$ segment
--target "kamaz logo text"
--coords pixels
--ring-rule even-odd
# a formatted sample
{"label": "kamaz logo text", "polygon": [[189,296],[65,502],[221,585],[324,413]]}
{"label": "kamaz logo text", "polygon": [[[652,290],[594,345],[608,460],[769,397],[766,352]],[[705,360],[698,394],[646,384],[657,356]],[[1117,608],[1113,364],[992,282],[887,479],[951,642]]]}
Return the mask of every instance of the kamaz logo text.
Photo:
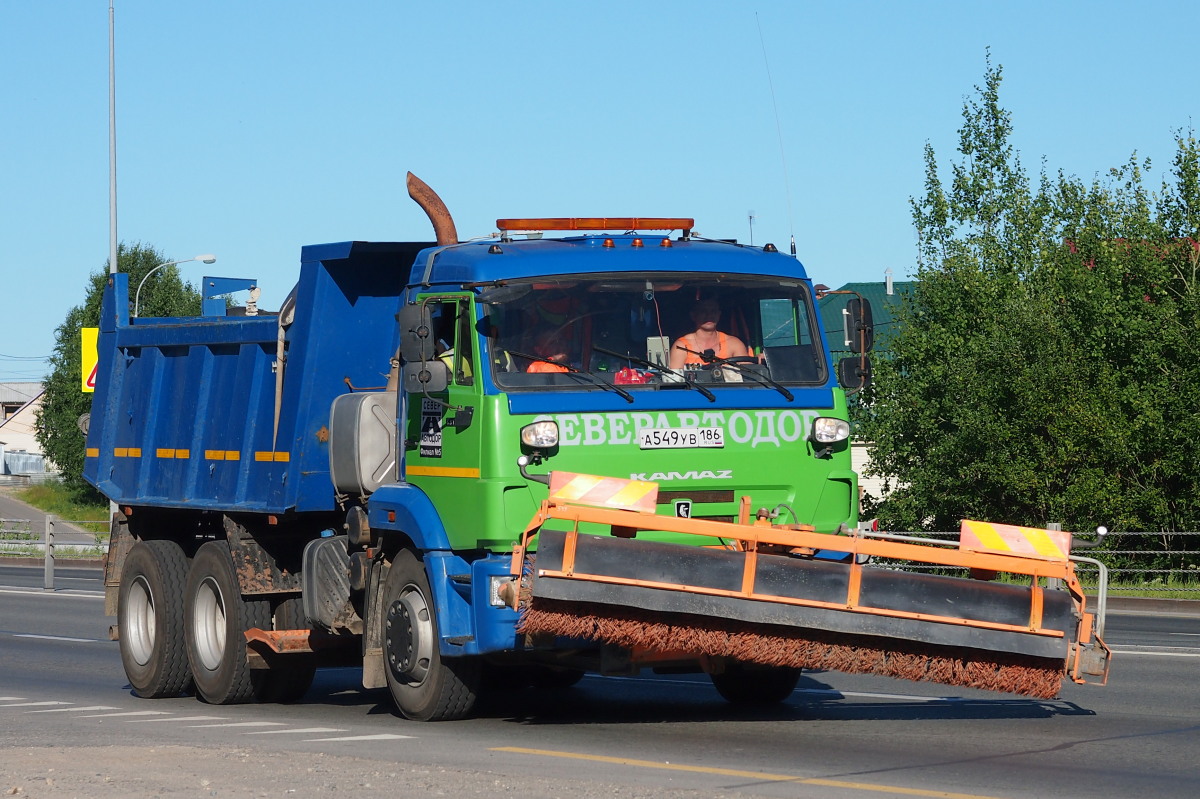
{"label": "kamaz logo text", "polygon": [[686,472],[673,471],[669,472],[639,473],[630,474],[630,479],[649,482],[681,481],[690,480],[733,480],[733,470],[691,470]]}

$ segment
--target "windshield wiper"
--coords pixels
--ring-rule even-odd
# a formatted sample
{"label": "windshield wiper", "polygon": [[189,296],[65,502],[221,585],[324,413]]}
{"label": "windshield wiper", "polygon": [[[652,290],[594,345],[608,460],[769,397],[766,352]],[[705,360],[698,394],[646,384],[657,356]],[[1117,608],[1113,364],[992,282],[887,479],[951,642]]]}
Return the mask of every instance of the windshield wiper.
{"label": "windshield wiper", "polygon": [[698,352],[676,344],[678,348],[701,358],[707,365],[718,366],[729,366],[733,368],[740,374],[762,385],[774,388],[778,391],[790,402],[794,400],[794,395],[783,385],[771,378],[747,369],[737,362],[741,359],[746,359],[742,363],[757,362],[752,356],[733,356],[729,358],[718,358],[709,350]]}
{"label": "windshield wiper", "polygon": [[618,386],[603,380],[589,373],[567,364],[543,357],[524,353],[513,350],[508,350],[510,355],[529,360],[547,363],[564,368],[570,375],[582,377],[592,384],[616,392],[631,404],[635,401],[633,395],[624,389]]}
{"label": "windshield wiper", "polygon": [[704,387],[687,380],[681,372],[663,366],[627,353],[621,353],[592,344],[593,350],[618,358],[625,359],[643,366],[677,376],[683,384],[698,391],[711,402],[715,402],[716,398],[712,392]]}

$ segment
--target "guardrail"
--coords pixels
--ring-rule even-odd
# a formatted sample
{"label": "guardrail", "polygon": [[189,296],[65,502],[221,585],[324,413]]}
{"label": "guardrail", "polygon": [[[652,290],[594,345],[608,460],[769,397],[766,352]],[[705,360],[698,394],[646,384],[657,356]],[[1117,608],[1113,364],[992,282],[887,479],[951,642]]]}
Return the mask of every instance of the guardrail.
{"label": "guardrail", "polygon": [[[44,590],[54,590],[54,566],[59,554],[80,557],[98,557],[107,550],[109,535],[107,531],[94,533],[77,529],[77,525],[108,525],[110,520],[63,520],[49,513],[45,518],[40,533],[34,533],[35,522],[27,519],[0,519],[0,555],[5,557],[42,555],[44,562]],[[70,526],[72,541],[60,541],[59,528]]]}
{"label": "guardrail", "polygon": [[[1108,534],[1108,546],[1117,545],[1124,548],[1076,550],[1100,561],[1108,569],[1108,596],[1145,596],[1148,592],[1172,598],[1200,600],[1200,532],[1173,532],[1129,532]],[[1099,568],[1084,561],[1076,563],[1076,574],[1085,590],[1097,589]],[[957,541],[959,532],[908,532],[888,534]],[[1130,564],[1154,562],[1159,565],[1151,567]],[[898,563],[895,568],[910,568]],[[1089,540],[1095,536],[1079,536]],[[1151,543],[1161,546],[1150,548]]]}
{"label": "guardrail", "polygon": [[[1111,534],[1110,540],[1119,544],[1132,541],[1136,548],[1086,550],[1088,554],[1109,568],[1109,596],[1144,595],[1148,592],[1184,599],[1200,600],[1200,532],[1130,532]],[[40,531],[34,532],[35,522],[27,519],[0,519],[0,562],[4,557],[45,555],[45,589],[53,590],[54,563],[57,558],[99,557],[108,549],[108,531],[93,533],[72,529],[74,541],[60,541],[58,529],[66,525],[107,525],[109,520],[63,520],[48,514]],[[1096,589],[1098,568],[1085,562],[1077,563],[1077,573],[1084,589]],[[957,541],[958,532],[893,532],[891,534]],[[1155,559],[1164,562],[1159,568],[1124,565],[1135,561],[1144,562]],[[1162,544],[1157,548],[1139,545],[1141,541]],[[1163,548],[1183,540],[1185,548]],[[92,541],[78,540],[89,535]]]}

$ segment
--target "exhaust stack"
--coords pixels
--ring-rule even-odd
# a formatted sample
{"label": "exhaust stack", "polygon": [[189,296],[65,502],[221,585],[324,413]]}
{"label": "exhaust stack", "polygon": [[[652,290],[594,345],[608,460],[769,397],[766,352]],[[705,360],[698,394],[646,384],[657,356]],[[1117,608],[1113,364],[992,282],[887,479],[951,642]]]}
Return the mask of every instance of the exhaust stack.
{"label": "exhaust stack", "polygon": [[436,243],[441,246],[459,243],[457,233],[452,217],[445,204],[433,189],[411,172],[408,171],[406,181],[407,189],[410,197],[425,211],[433,226],[436,238]]}

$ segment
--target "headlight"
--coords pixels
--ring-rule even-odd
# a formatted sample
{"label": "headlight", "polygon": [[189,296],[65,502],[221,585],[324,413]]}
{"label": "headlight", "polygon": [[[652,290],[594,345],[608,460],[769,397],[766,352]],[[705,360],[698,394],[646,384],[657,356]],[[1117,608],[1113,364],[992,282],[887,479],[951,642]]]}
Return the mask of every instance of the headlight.
{"label": "headlight", "polygon": [[557,423],[553,421],[540,421],[521,427],[521,443],[528,448],[539,450],[551,450],[558,446],[559,440],[559,431]]}
{"label": "headlight", "polygon": [[813,421],[812,440],[822,444],[829,444],[843,441],[849,437],[850,430],[848,422],[843,420],[829,417],[818,417]]}

